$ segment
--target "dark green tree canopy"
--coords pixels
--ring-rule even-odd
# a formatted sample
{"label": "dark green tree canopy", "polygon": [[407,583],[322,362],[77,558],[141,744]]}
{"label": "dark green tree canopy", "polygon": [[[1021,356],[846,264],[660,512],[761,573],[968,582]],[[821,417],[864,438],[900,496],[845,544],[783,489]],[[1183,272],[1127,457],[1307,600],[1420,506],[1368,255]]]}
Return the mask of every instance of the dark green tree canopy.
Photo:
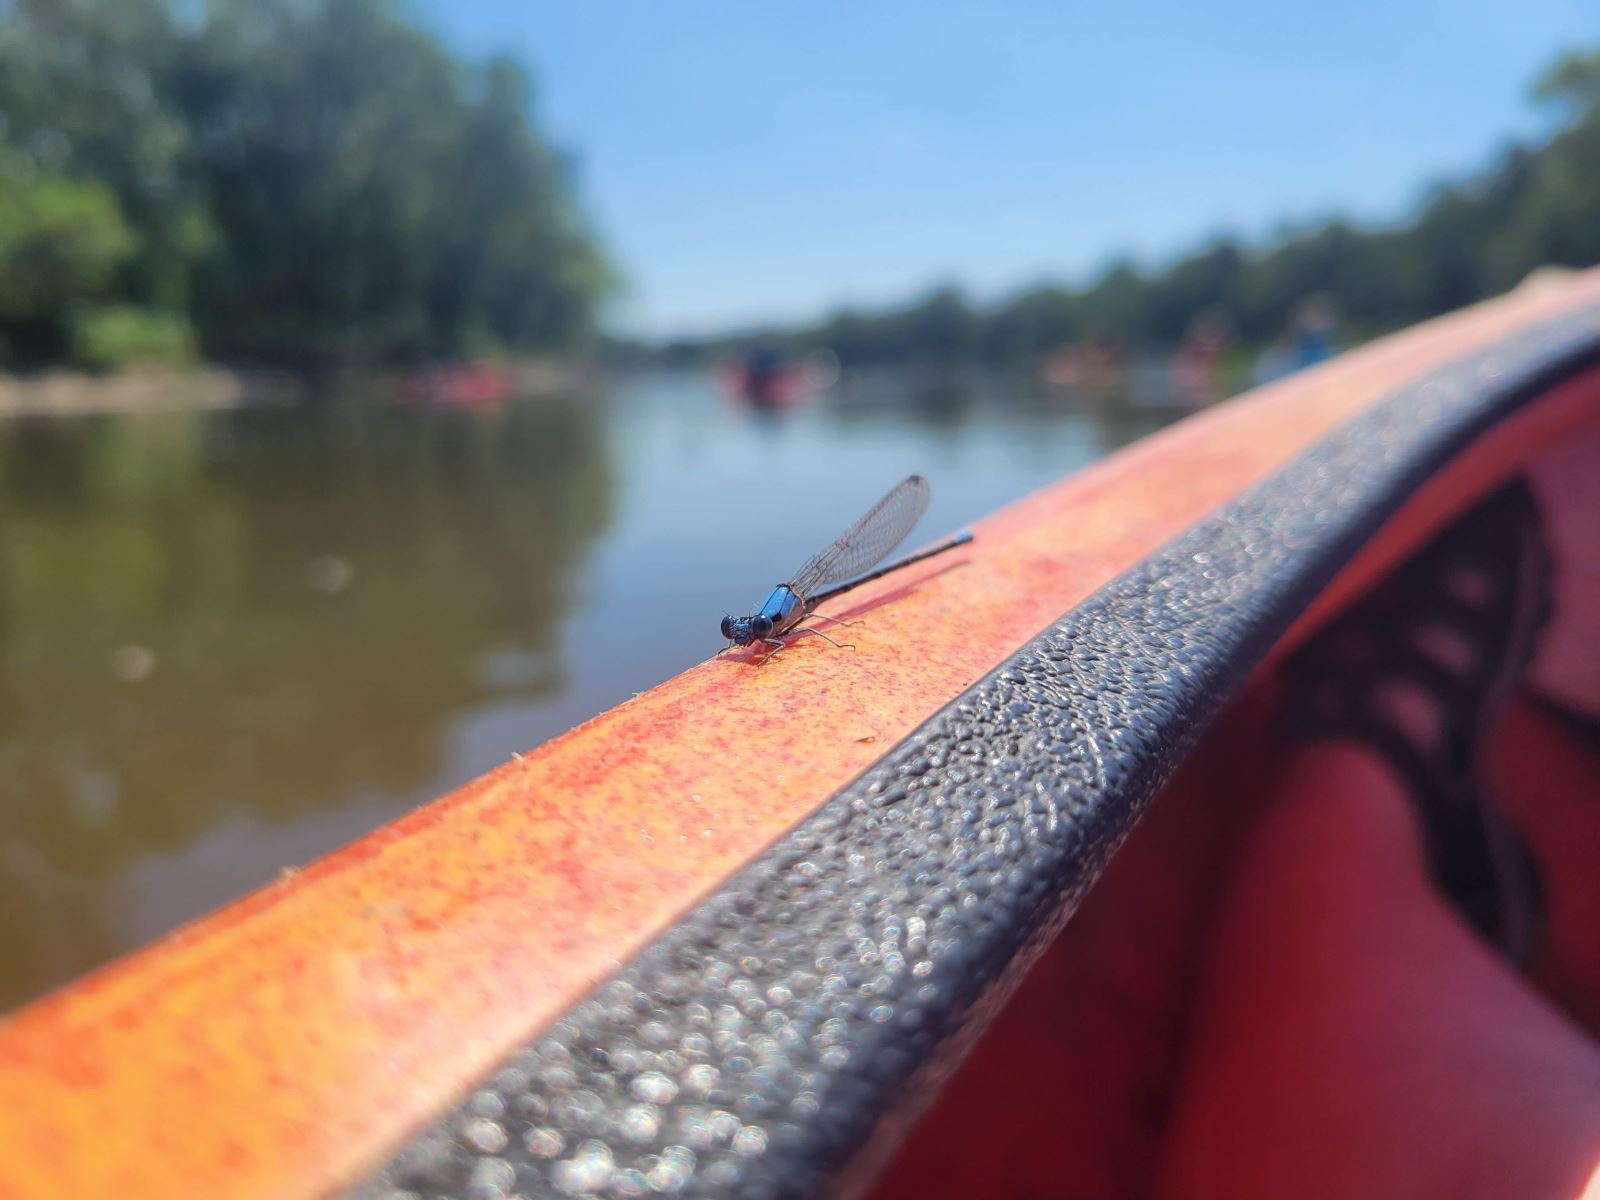
{"label": "dark green tree canopy", "polygon": [[[193,323],[206,353],[225,358],[306,364],[377,361],[485,352],[565,350],[585,342],[609,275],[573,202],[570,170],[531,124],[531,85],[522,69],[506,59],[475,66],[458,61],[388,0],[0,0],[0,266],[19,237],[35,249],[47,242],[78,265],[65,288],[39,289],[33,310],[0,310],[0,333],[18,356],[50,357],[71,343],[74,324],[104,304],[141,305]],[[15,230],[21,212],[41,223],[37,235]],[[83,246],[62,247],[72,229]]]}

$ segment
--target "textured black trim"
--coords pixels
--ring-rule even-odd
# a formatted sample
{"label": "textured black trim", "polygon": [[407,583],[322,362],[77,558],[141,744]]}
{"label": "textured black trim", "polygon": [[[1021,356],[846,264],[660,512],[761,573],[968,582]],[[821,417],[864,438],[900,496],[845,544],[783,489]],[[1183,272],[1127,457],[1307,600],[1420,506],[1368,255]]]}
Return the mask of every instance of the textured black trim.
{"label": "textured black trim", "polygon": [[1410,493],[1494,422],[1578,369],[1600,362],[1600,308],[1540,326],[1404,387],[1090,597],[936,716],[668,932],[357,1189],[356,1195],[813,1197],[838,1183],[872,1136],[911,1117],[909,1100],[954,1064],[960,1045],[1066,920],[1150,800],[1266,652]]}

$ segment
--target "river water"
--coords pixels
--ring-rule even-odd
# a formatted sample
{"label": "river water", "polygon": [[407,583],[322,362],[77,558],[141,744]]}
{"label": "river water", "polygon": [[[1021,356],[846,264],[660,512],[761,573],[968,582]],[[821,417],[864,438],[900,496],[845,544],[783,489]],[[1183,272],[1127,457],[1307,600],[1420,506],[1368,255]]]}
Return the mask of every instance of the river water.
{"label": "river water", "polygon": [[856,376],[785,415],[741,410],[703,373],[624,377],[563,398],[520,398],[493,412],[442,411],[369,401],[283,408],[20,419],[0,425],[0,1011],[28,999],[395,817],[717,651],[722,614],[745,611],[904,474],[922,472],[934,485],[933,507],[908,544],[922,543],[1073,471],[1165,421],[1171,412],[1080,403],[1009,377]]}

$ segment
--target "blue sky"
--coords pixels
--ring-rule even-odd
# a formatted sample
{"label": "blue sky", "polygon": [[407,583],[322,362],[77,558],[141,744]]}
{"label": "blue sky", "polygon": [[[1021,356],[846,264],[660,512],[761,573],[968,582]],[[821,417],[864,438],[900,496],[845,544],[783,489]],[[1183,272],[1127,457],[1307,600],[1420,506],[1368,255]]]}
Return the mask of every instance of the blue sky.
{"label": "blue sky", "polygon": [[1222,230],[1260,238],[1283,222],[1342,212],[1362,220],[1392,220],[1411,209],[1427,182],[1475,170],[1508,138],[1535,134],[1547,120],[1525,101],[1528,82],[1562,48],[1600,42],[1600,7],[1591,0],[1368,0],[1316,5],[1230,0],[1118,4],[877,0],[741,3],[731,0],[413,0],[424,22],[469,56],[508,50],[535,71],[540,124],[579,160],[582,200],[627,283],[609,318],[621,330],[662,336],[813,317],[840,304],[893,304],[947,280],[986,300],[1043,279],[1081,281],[1118,253],[1157,263]]}

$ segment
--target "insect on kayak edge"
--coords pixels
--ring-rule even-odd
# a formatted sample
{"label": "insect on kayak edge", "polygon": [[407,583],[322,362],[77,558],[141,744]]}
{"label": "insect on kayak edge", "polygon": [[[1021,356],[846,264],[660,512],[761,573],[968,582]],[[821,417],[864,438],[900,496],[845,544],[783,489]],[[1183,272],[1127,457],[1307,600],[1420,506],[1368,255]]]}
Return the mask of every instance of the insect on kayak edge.
{"label": "insect on kayak edge", "polygon": [[724,616],[720,628],[730,647],[759,643],[770,648],[757,662],[764,662],[783,648],[783,635],[811,633],[833,642],[827,635],[813,628],[796,629],[805,618],[815,615],[824,620],[833,620],[814,611],[821,603],[892,572],[973,541],[971,532],[963,531],[938,544],[876,570],[870,570],[905,538],[928,508],[932,490],[924,477],[914,474],[899,483],[842,534],[805,563],[788,582],[778,584],[751,616]]}

